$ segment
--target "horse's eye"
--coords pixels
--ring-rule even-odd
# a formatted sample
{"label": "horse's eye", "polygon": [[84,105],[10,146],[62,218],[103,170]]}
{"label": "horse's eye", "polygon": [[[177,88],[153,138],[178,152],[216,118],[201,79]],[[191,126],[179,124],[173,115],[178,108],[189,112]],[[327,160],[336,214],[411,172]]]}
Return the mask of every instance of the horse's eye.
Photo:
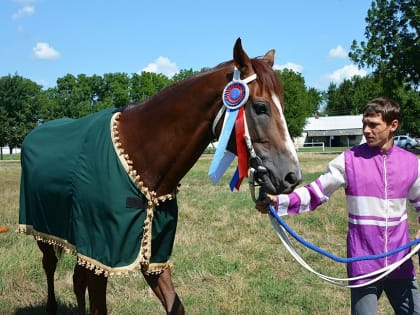
{"label": "horse's eye", "polygon": [[268,114],[269,111],[268,108],[267,104],[262,102],[258,102],[253,104],[254,111],[255,111],[257,115]]}

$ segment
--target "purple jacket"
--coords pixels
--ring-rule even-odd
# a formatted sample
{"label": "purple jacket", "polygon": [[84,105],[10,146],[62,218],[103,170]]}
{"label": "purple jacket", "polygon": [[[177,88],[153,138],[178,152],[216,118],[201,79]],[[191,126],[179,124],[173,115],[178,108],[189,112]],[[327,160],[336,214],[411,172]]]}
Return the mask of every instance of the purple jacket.
{"label": "purple jacket", "polygon": [[[420,213],[420,164],[418,158],[413,154],[394,145],[385,155],[379,148],[371,148],[366,144],[362,144],[344,152],[329,163],[327,173],[308,185],[297,189],[289,195],[279,195],[277,201],[277,210],[280,215],[291,215],[310,211],[327,201],[334,191],[343,186],[346,194],[348,217],[347,253],[349,257],[379,254],[395,249],[409,242],[410,238],[408,226],[406,199],[410,201],[418,213]],[[395,262],[408,253],[409,249],[390,256],[375,260],[366,260],[347,264],[348,277],[353,277],[375,271]],[[408,260],[387,277],[391,279],[410,279],[415,277],[415,271],[412,261]]]}

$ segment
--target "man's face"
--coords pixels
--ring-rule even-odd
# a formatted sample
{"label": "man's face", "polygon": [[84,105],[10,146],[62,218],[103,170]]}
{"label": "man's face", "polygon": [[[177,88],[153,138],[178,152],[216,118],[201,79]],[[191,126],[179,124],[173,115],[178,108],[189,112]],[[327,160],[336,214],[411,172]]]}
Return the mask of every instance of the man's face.
{"label": "man's face", "polygon": [[387,149],[391,147],[393,142],[392,136],[398,126],[398,121],[394,120],[391,124],[387,124],[380,113],[376,113],[363,118],[363,133],[366,139],[367,144],[372,147],[379,147],[383,149]]}

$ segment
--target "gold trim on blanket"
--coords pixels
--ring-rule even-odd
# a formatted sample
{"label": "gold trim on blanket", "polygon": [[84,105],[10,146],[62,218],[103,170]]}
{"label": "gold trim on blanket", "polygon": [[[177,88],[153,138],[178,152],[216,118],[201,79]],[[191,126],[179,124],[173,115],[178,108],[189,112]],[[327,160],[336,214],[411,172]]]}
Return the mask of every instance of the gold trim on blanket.
{"label": "gold trim on blanket", "polygon": [[146,218],[145,218],[139,256],[140,257],[139,261],[143,272],[147,274],[154,273],[160,273],[168,267],[168,262],[160,264],[157,264],[163,268],[159,270],[159,267],[154,264],[154,268],[150,263],[150,260],[152,251],[151,247],[152,243],[152,226],[155,208],[162,202],[173,199],[176,193],[159,196],[156,196],[156,192],[148,189],[137,172],[133,167],[133,163],[132,161],[122,147],[119,136],[118,129],[118,121],[122,112],[116,112],[111,119],[111,137],[115,150],[120,161],[132,181],[143,195],[145,196],[148,201]]}
{"label": "gold trim on blanket", "polygon": [[[44,242],[63,249],[67,253],[75,255],[77,258],[77,263],[82,266],[90,270],[94,270],[95,274],[110,277],[116,276],[118,277],[130,275],[136,268],[140,270],[140,256],[132,264],[122,267],[110,267],[103,264],[96,260],[84,255],[77,253],[76,247],[72,244],[60,238],[44,233],[38,231],[33,228],[33,226],[20,224],[16,232],[23,234],[32,235],[36,241]],[[148,270],[143,270],[141,271],[148,275],[161,273],[168,268],[172,268],[172,263],[168,261],[163,263],[152,263],[148,265]]]}

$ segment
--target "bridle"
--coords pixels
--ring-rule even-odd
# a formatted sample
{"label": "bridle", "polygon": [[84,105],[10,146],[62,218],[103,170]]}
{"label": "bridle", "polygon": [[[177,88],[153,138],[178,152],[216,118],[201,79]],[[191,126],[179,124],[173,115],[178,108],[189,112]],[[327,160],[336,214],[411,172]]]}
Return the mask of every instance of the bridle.
{"label": "bridle", "polygon": [[[249,89],[248,84],[258,77],[255,73],[244,79],[240,79],[241,75],[240,71],[235,67],[233,73],[232,81],[227,84],[223,91],[222,98],[223,102],[212,124],[212,133],[216,138],[216,127],[224,115],[222,130],[219,136],[219,144],[216,150],[215,156],[209,171],[209,175],[214,184],[218,181],[234,157],[232,154],[226,154],[225,150],[229,139],[232,134],[233,127],[240,108],[245,107],[249,98]],[[267,169],[263,164],[261,159],[256,153],[252,144],[252,140],[249,134],[249,130],[246,117],[246,113],[244,109],[243,116],[244,131],[243,136],[248,155],[248,174],[251,196],[255,203],[255,187],[263,184],[262,179],[255,175],[267,173]],[[216,175],[220,163],[224,163]]]}

